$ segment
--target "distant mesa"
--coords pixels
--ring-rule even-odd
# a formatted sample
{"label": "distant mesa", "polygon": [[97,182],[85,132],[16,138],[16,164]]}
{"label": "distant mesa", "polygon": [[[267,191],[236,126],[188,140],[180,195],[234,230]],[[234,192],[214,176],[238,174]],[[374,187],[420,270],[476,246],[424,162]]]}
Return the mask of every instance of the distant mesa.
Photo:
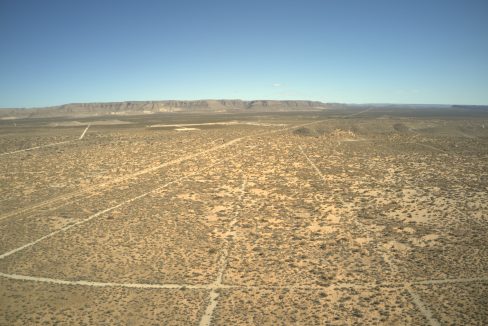
{"label": "distant mesa", "polygon": [[[375,109],[397,111],[398,109],[409,110],[413,112],[428,112],[428,110],[444,111],[450,114],[461,115],[483,114],[488,111],[488,105],[436,105],[414,104],[360,104],[324,103],[319,101],[297,100],[257,100],[247,101],[236,99],[221,99],[219,100],[180,100],[146,101],[106,102],[82,103],[74,103],[57,106],[32,108],[0,108],[0,120],[11,120],[27,118],[42,118],[59,117],[78,118],[98,116],[115,116],[148,115],[158,113],[175,113],[179,112],[188,113],[228,113],[251,112],[264,112],[321,111],[326,109],[330,111],[337,111],[348,110],[359,111]],[[399,125],[394,127],[397,132],[409,132],[407,127]],[[384,114],[377,118],[385,118]],[[350,116],[355,117],[356,113]]]}
{"label": "distant mesa", "polygon": [[72,116],[81,117],[86,116],[109,115],[131,115],[152,114],[162,112],[228,112],[251,111],[269,112],[292,111],[301,111],[322,110],[327,108],[327,104],[317,101],[295,100],[291,101],[269,100],[257,100],[253,101],[233,100],[201,100],[189,101],[170,100],[166,101],[137,101],[94,103],[75,103],[49,107],[44,107],[27,109],[23,108],[13,109],[0,109],[0,119],[29,118]]}

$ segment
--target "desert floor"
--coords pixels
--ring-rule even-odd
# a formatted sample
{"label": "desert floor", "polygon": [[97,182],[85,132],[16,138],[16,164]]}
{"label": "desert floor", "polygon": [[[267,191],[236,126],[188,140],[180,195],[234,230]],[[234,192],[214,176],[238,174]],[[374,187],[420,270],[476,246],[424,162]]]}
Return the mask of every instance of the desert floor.
{"label": "desert floor", "polygon": [[488,325],[488,113],[478,112],[422,110],[374,110],[327,110],[319,112],[216,114],[167,114],[69,119],[33,119],[0,121],[0,325],[54,324],[201,325],[314,325],[373,324],[396,325]]}

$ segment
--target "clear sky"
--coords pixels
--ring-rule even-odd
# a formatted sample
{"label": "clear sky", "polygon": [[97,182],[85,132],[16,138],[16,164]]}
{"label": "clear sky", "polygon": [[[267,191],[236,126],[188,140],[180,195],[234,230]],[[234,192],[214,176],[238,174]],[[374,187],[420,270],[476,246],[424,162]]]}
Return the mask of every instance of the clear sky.
{"label": "clear sky", "polygon": [[55,105],[74,102],[180,99],[235,98],[246,99],[308,99],[328,102],[379,103],[488,104],[488,0],[278,0],[224,0],[120,1],[90,0],[78,1],[0,0],[0,107],[26,107]]}

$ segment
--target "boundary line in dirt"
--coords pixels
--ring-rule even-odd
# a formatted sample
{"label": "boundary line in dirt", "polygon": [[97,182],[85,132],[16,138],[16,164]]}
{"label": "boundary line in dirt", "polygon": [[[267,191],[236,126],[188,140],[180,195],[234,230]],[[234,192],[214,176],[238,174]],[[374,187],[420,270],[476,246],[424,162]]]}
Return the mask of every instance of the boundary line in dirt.
{"label": "boundary line in dirt", "polygon": [[293,290],[293,289],[319,291],[329,288],[337,289],[344,288],[372,288],[380,286],[399,288],[405,288],[414,285],[436,284],[469,283],[488,282],[488,277],[459,279],[433,280],[404,282],[394,283],[388,282],[358,283],[342,282],[325,286],[289,285],[278,286],[272,285],[232,285],[220,283],[216,286],[215,282],[208,284],[165,283],[161,284],[155,283],[132,283],[104,282],[81,280],[74,281],[44,277],[30,276],[26,275],[12,274],[0,272],[0,277],[16,280],[66,285],[86,286],[97,287],[116,287],[139,288],[177,289],[203,289],[207,290],[230,289],[263,289],[278,290],[282,289]]}
{"label": "boundary line in dirt", "polygon": [[[233,241],[233,238],[228,239],[226,238],[222,249],[220,258],[219,263],[220,266],[215,280],[212,284],[215,288],[209,293],[209,302],[204,313],[201,318],[199,326],[207,326],[211,325],[212,320],[214,311],[218,304],[218,298],[220,294],[217,290],[223,285],[222,280],[226,269],[228,264],[228,259],[231,242]],[[240,193],[236,201],[238,203],[242,202],[244,195],[246,184],[246,179],[244,178],[241,186]],[[239,211],[237,211],[228,225],[228,229],[232,229],[237,222],[238,217],[240,216]]]}
{"label": "boundary line in dirt", "polygon": [[84,137],[90,126],[90,124],[88,124],[86,128],[81,135],[78,140],[82,140]]}

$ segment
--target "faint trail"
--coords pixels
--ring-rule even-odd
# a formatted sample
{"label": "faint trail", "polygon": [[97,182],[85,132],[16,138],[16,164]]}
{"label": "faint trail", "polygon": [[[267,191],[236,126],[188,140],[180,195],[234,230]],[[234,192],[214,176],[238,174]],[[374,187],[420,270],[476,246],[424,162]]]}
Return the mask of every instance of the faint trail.
{"label": "faint trail", "polygon": [[408,291],[412,298],[414,303],[426,318],[431,326],[440,326],[440,323],[434,318],[430,309],[425,306],[418,295],[410,286],[405,286],[406,290]]}
{"label": "faint trail", "polygon": [[[214,286],[211,284],[195,285],[189,284],[174,284],[170,283],[166,284],[137,283],[128,283],[106,282],[86,281],[82,280],[76,281],[69,281],[65,280],[41,277],[37,277],[13,274],[8,274],[0,272],[0,277],[17,280],[39,282],[63,285],[77,285],[81,286],[102,287],[118,287],[131,288],[154,289],[180,289],[184,288],[189,289],[206,289],[204,290],[214,289]],[[229,288],[233,286],[229,286],[222,285],[218,288]]]}
{"label": "faint trail", "polygon": [[[76,202],[79,201],[85,200],[93,197],[97,194],[93,193],[91,194],[87,194],[82,197],[78,198],[74,197],[70,198],[71,197],[64,196],[67,200],[58,205],[54,206],[50,206],[46,208],[42,209],[42,206],[40,210],[40,211],[44,213],[56,210],[57,209]],[[11,216],[6,216],[4,217],[0,217],[0,221],[9,217]],[[50,203],[54,203],[56,202],[52,202]],[[45,206],[47,205],[42,205]]]}
{"label": "faint trail", "polygon": [[359,115],[363,113],[368,112],[374,109],[373,108],[373,107],[366,109],[359,112],[354,113],[347,115],[343,116],[345,117],[349,117]]}
{"label": "faint trail", "polygon": [[[405,288],[409,293],[412,298],[413,302],[418,309],[424,316],[427,320],[431,326],[439,326],[440,324],[433,316],[431,311],[422,301],[419,295],[415,292],[411,286],[412,282],[411,283],[405,282],[400,285]],[[389,256],[386,252],[383,252],[383,259],[387,264],[393,272],[398,273],[398,266],[393,262],[391,260]]]}
{"label": "faint trail", "polygon": [[[415,305],[428,321],[431,326],[437,326],[441,324],[434,318],[432,313],[428,307],[423,303],[417,293],[411,288],[410,283],[403,283],[403,287],[407,289],[411,296]],[[389,266],[391,270],[398,273],[398,269],[397,265],[393,263],[390,259],[389,255],[385,252],[383,252],[383,259]],[[299,144],[299,148],[307,159],[310,164],[316,171],[323,181],[324,177],[321,172],[316,166],[308,157],[303,150]],[[360,221],[354,220],[356,224],[362,224]]]}
{"label": "faint trail", "polygon": [[65,205],[60,205],[55,208],[57,208],[61,207],[74,201],[67,201],[70,199],[86,192],[90,190],[88,189],[84,190],[77,191],[63,195],[57,196],[44,201],[25,208],[19,209],[6,214],[0,216],[0,221],[4,219],[24,213],[28,213],[33,211],[36,209],[41,208],[48,205],[53,204],[59,201],[66,200],[68,200],[63,204]]}
{"label": "faint trail", "polygon": [[435,150],[440,152],[447,153],[447,151],[441,149],[433,146],[420,143],[416,142],[417,143],[412,143],[426,148],[427,148]]}
{"label": "faint trail", "polygon": [[79,140],[82,140],[84,137],[86,133],[90,126],[90,124],[88,124],[86,128],[83,132],[79,138]]}
{"label": "faint trail", "polygon": [[29,151],[37,149],[46,147],[50,147],[54,146],[69,143],[73,141],[71,140],[67,141],[65,141],[54,143],[43,145],[38,146],[20,150],[18,150],[10,152],[0,153],[0,156],[13,154],[23,152]]}
{"label": "faint trail", "polygon": [[[200,326],[209,326],[211,323],[216,306],[217,308],[218,302],[219,293],[217,290],[221,288],[222,284],[223,276],[228,264],[228,258],[230,246],[233,239],[228,239],[226,238],[222,249],[220,258],[219,263],[219,268],[216,279],[212,284],[215,288],[210,292],[209,297],[209,303],[200,321]],[[239,196],[237,199],[237,203],[240,203],[242,200],[244,195],[246,184],[246,179],[244,179],[241,187]],[[238,208],[233,218],[229,223],[229,232],[237,222],[240,213]]]}
{"label": "faint trail", "polygon": [[0,255],[0,259],[3,259],[17,252],[25,249],[34,245],[59,233],[64,232],[72,228],[85,223],[97,217],[120,207],[128,204],[144,197],[152,193],[160,190],[168,186],[193,176],[206,170],[214,166],[222,161],[221,160],[213,164],[208,167],[193,173],[179,178],[142,194],[132,198],[124,201],[116,205],[93,214],[88,217],[84,219],[74,223],[52,232],[48,234],[22,246],[11,250],[7,252]]}
{"label": "faint trail", "polygon": [[45,174],[45,172],[37,171],[22,171],[20,172],[6,172],[2,173],[2,175],[6,175],[21,174]]}
{"label": "faint trail", "polygon": [[[162,283],[164,284],[151,283],[130,283],[108,282],[89,281],[83,280],[74,281],[43,277],[31,276],[15,274],[11,274],[0,272],[0,277],[17,280],[65,285],[71,285],[95,287],[115,287],[159,289],[195,289],[212,290],[209,295],[210,301],[202,320],[207,320],[211,323],[211,316],[218,303],[218,299],[219,293],[215,290],[224,289],[260,289],[281,290],[285,289],[290,290],[312,290],[317,291],[326,288],[333,288],[337,289],[344,288],[369,288],[378,286],[378,283],[364,284],[347,283],[347,282],[326,286],[313,286],[291,285],[278,286],[240,285],[229,285],[215,282],[208,284]],[[386,286],[392,286],[390,283]]]}
{"label": "faint trail", "polygon": [[324,182],[326,181],[325,177],[315,164],[311,160],[305,152],[301,146],[302,145],[298,145],[298,146],[302,153],[309,163],[314,169]]}
{"label": "faint trail", "polygon": [[[402,283],[383,282],[367,283],[361,283],[339,282],[335,284],[331,284],[326,286],[312,286],[287,284],[282,286],[268,285],[229,285],[220,283],[216,286],[215,282],[208,284],[162,283],[164,284],[151,283],[128,283],[88,281],[84,280],[72,281],[60,279],[15,274],[11,274],[0,272],[0,277],[16,280],[66,285],[88,286],[95,287],[115,287],[159,289],[199,289],[208,290],[231,289],[257,289],[280,290],[303,290],[320,291],[327,288],[338,289],[345,289],[349,288],[362,289],[367,289],[380,286],[393,287],[401,287],[405,288],[412,285],[435,284],[458,283],[483,282],[487,282],[488,278],[471,278],[461,279],[439,280],[429,280],[416,282]],[[211,309],[215,309],[216,305]],[[215,300],[216,298],[210,300]]]}
{"label": "faint trail", "polygon": [[218,293],[215,289],[210,292],[209,297],[209,303],[200,321],[199,325],[202,326],[207,326],[211,325],[212,317],[213,317],[213,313],[218,304],[219,291]]}
{"label": "faint trail", "polygon": [[488,282],[488,277],[477,277],[475,278],[463,278],[443,279],[436,279],[420,281],[414,281],[410,282],[410,284],[417,285],[433,285],[440,284],[461,283],[482,282]]}

